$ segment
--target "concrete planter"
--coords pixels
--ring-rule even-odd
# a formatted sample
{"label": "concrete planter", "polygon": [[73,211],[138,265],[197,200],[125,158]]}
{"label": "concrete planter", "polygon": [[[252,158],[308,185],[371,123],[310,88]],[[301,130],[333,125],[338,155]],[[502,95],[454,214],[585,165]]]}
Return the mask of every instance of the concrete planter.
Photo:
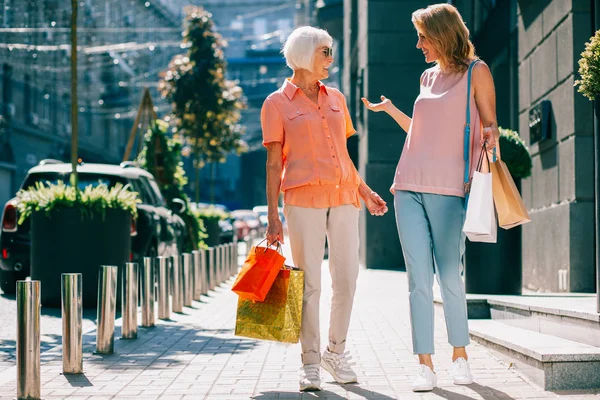
{"label": "concrete planter", "polygon": [[34,212],[31,216],[31,280],[41,280],[41,301],[43,306],[60,307],[61,301],[61,273],[82,273],[83,281],[83,308],[95,307],[97,303],[98,281],[98,272],[100,265],[116,265],[122,268],[125,262],[129,261],[131,249],[131,238],[130,234],[131,216],[126,210],[107,209],[104,219],[100,214],[91,216],[83,216],[80,210],[68,208],[55,210],[48,217],[42,212]]}

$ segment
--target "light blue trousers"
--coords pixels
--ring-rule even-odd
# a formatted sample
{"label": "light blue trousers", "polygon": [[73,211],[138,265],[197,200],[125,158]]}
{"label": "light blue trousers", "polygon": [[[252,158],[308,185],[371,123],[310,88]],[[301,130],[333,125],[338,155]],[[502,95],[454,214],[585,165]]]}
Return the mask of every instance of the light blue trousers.
{"label": "light blue trousers", "polygon": [[434,354],[434,322],[433,281],[434,271],[441,289],[448,339],[452,347],[463,347],[469,343],[465,288],[461,276],[463,266],[462,261],[465,245],[465,239],[462,229],[465,214],[463,198],[458,197],[406,191],[396,191],[394,201],[398,233],[400,238],[409,280],[409,300],[414,354]]}

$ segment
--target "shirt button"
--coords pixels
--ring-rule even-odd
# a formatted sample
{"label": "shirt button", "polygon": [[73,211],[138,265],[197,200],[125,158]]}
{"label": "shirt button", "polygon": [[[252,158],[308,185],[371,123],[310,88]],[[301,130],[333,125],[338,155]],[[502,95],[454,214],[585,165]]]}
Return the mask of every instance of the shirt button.
{"label": "shirt button", "polygon": [[299,114],[300,112],[301,111],[296,111],[296,114]]}
{"label": "shirt button", "polygon": [[333,155],[332,158],[335,158],[335,155]]}
{"label": "shirt button", "polygon": [[339,185],[336,185],[336,188],[339,188]]}
{"label": "shirt button", "polygon": [[322,119],[325,119],[325,116],[322,116]]}
{"label": "shirt button", "polygon": [[330,146],[331,149],[333,149],[333,146]]}
{"label": "shirt button", "polygon": [[328,136],[326,137],[330,139],[332,137]]}

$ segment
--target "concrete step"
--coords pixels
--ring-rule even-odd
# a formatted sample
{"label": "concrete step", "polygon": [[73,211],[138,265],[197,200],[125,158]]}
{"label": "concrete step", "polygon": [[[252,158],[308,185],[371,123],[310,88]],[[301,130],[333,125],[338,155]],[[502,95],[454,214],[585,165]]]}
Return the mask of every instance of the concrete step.
{"label": "concrete step", "polygon": [[470,335],[473,340],[487,347],[500,358],[511,363],[531,380],[546,390],[571,390],[600,388],[600,348],[577,342],[509,325],[498,321],[482,320],[469,320]]}
{"label": "concrete step", "polygon": [[591,296],[536,296],[489,296],[487,300],[491,319],[509,325],[593,346],[600,347],[600,316],[595,309],[595,297]]}

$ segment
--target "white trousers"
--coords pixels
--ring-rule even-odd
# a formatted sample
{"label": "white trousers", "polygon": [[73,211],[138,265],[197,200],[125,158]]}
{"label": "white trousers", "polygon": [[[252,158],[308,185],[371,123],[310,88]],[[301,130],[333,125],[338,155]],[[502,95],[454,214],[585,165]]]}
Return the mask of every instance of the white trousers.
{"label": "white trousers", "polygon": [[303,364],[319,364],[321,359],[319,317],[319,306],[321,290],[321,266],[323,261],[326,235],[329,248],[329,264],[332,281],[332,294],[328,347],[331,352],[344,353],[359,268],[359,244],[358,223],[359,211],[354,205],[345,205],[329,208],[308,208],[286,205],[284,211],[288,226],[290,245],[295,266],[304,271],[304,290],[302,323],[300,337]]}

